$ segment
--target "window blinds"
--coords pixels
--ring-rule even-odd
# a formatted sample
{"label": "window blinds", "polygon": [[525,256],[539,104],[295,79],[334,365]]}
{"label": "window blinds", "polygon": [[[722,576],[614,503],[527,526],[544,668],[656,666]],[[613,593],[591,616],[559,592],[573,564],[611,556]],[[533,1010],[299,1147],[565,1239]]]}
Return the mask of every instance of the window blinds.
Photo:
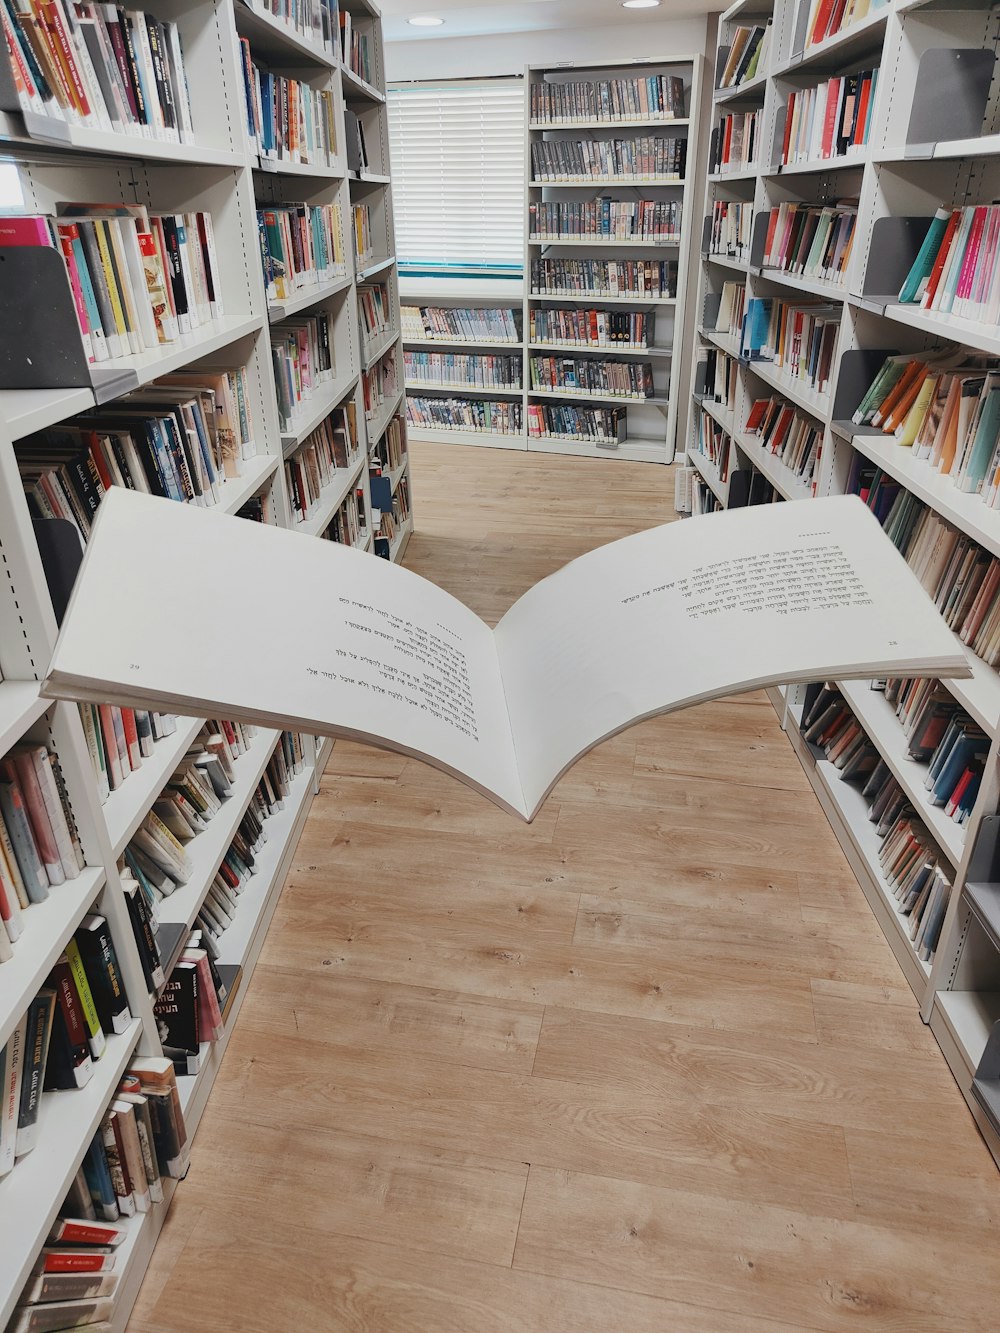
{"label": "window blinds", "polygon": [[525,91],[521,78],[396,86],[388,90],[388,113],[397,253],[401,266],[426,270],[521,271],[524,257],[524,190]]}

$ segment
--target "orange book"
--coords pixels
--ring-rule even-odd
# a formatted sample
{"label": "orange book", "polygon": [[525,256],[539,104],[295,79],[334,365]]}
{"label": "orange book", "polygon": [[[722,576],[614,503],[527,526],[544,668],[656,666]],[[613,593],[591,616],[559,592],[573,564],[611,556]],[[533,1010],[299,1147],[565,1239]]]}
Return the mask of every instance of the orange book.
{"label": "orange book", "polygon": [[907,364],[903,372],[872,416],[872,425],[882,425],[889,413],[891,413],[908,390],[913,381],[927,369],[922,361],[914,360]]}
{"label": "orange book", "polygon": [[884,412],[883,418],[880,424],[884,432],[893,433],[899,424],[904,421],[914,404],[930,372],[926,362],[917,362],[919,369],[917,374],[910,380],[902,394],[900,394],[890,410]]}

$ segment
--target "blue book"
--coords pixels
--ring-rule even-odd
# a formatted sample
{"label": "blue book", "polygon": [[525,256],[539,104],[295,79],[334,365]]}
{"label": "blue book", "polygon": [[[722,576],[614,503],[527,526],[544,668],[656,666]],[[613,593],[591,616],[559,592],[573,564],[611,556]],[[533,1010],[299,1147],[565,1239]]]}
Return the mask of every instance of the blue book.
{"label": "blue book", "polygon": [[916,257],[899,293],[899,303],[913,303],[919,301],[933,267],[935,259],[951,213],[950,209],[939,208],[931,220],[926,234]]}
{"label": "blue book", "polygon": [[82,1162],[84,1173],[98,1219],[113,1221],[120,1216],[115,1192],[102,1140],[102,1135],[100,1131],[94,1136]]}
{"label": "blue book", "polygon": [[989,742],[977,728],[977,734],[967,733],[952,747],[947,760],[942,766],[932,789],[932,805],[942,806],[947,802],[966,769],[972,761],[984,763]]}

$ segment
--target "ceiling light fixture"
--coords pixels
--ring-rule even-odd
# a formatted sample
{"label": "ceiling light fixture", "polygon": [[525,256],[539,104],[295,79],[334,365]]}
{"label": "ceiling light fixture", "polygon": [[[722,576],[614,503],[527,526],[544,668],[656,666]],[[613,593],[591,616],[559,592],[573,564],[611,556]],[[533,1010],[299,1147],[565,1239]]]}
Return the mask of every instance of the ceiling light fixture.
{"label": "ceiling light fixture", "polygon": [[[410,25],[421,27],[434,27],[443,25],[444,20],[438,17],[430,16],[417,16],[406,20]],[[643,0],[643,3],[649,3],[649,0]],[[655,3],[659,4],[659,0],[655,0]]]}
{"label": "ceiling light fixture", "polygon": [[639,9],[659,7],[661,0],[622,0],[622,7],[626,8]]}

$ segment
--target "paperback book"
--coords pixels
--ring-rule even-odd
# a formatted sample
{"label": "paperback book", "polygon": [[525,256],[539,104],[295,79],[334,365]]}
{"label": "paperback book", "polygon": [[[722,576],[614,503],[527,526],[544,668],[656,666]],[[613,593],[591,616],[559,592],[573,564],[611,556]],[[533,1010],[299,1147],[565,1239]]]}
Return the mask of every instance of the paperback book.
{"label": "paperback book", "polygon": [[[600,741],[647,717],[701,701],[778,682],[898,675],[969,676],[966,658],[919,582],[866,507],[854,496],[739,510],[704,524],[669,524],[624,538],[584,555],[526,592],[493,630],[458,600],[412,572],[331,543],[306,542],[294,533],[114,488],[101,508],[43,688],[46,697],[151,704],[190,716],[222,715],[318,735],[343,736],[396,750],[445,770],[529,821],[563,772]],[[223,603],[186,594],[221,548],[235,566],[259,571],[252,583],[235,582]],[[285,633],[276,637],[256,610],[267,597],[284,606]]]}

